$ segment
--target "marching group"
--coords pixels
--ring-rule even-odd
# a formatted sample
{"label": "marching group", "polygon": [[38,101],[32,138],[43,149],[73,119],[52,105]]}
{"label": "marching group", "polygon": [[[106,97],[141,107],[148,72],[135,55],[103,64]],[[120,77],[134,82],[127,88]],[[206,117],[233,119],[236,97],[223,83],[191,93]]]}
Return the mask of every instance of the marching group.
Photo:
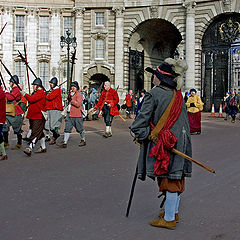
{"label": "marching group", "polygon": [[28,143],[26,148],[22,151],[28,156],[31,156],[36,143],[39,141],[40,145],[39,149],[35,150],[35,153],[43,153],[47,152],[45,134],[51,132],[52,136],[48,145],[56,145],[56,140],[60,137],[59,130],[62,124],[62,119],[64,116],[65,122],[64,135],[63,140],[58,147],[66,148],[73,126],[80,135],[80,141],[79,146],[85,146],[86,142],[83,124],[84,113],[97,117],[102,112],[106,126],[106,130],[103,136],[108,137],[112,136],[111,124],[114,116],[119,114],[117,104],[118,106],[119,98],[117,92],[110,87],[110,82],[106,81],[104,84],[104,90],[102,91],[99,100],[95,90],[93,90],[92,102],[93,106],[88,112],[83,104],[86,97],[83,92],[84,88],[81,92],[77,81],[71,82],[70,87],[70,91],[67,97],[67,103],[65,107],[62,98],[62,90],[58,85],[58,81],[56,77],[52,78],[49,82],[50,90],[46,91],[40,78],[36,78],[32,83],[33,93],[29,94],[22,90],[19,84],[19,79],[17,75],[13,75],[10,79],[9,83],[11,90],[4,92],[1,80],[0,82],[0,156],[0,160],[4,160],[8,159],[5,149],[9,144],[8,136],[11,126],[17,137],[17,143],[12,149],[22,149],[22,128],[24,116],[27,108],[26,118],[29,120],[29,130],[25,139]]}

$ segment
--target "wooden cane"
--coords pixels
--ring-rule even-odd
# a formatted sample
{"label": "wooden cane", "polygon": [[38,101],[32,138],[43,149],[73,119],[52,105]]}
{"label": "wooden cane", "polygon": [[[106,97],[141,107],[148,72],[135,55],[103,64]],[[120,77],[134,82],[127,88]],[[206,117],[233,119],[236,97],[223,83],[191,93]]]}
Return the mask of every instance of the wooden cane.
{"label": "wooden cane", "polygon": [[208,171],[212,173],[216,173],[215,170],[212,169],[206,166],[200,162],[185,154],[179,151],[174,148],[173,147],[172,152],[175,152],[173,153],[177,154],[190,161],[195,163],[203,168]]}

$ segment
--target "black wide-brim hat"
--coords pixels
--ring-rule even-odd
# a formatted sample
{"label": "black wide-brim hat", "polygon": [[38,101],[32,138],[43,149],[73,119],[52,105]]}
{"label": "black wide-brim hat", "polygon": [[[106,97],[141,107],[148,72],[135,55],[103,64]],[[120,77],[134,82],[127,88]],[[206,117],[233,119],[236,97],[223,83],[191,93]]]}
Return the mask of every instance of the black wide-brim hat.
{"label": "black wide-brim hat", "polygon": [[148,67],[145,69],[146,71],[151,73],[156,76],[159,80],[169,86],[169,87],[176,88],[177,84],[177,82],[173,80],[180,74],[175,73],[172,68],[173,66],[165,62],[162,63],[162,64],[158,66],[155,70],[149,67]]}
{"label": "black wide-brim hat", "polygon": [[73,81],[70,85],[70,86],[74,86],[75,87],[79,90],[79,86],[77,81]]}

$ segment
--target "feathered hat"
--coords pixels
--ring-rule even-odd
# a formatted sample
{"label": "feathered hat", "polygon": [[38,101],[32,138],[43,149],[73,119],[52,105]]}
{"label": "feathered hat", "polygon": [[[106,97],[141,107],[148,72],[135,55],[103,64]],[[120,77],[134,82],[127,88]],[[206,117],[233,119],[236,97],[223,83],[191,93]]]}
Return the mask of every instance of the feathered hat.
{"label": "feathered hat", "polygon": [[179,75],[172,81],[174,81],[178,84],[177,85],[176,89],[179,90],[182,88],[183,82],[183,76],[186,71],[187,71],[188,67],[186,61],[182,59],[176,59],[178,60],[171,58],[166,58],[164,61],[169,64],[172,65],[172,69],[175,70],[173,71]]}

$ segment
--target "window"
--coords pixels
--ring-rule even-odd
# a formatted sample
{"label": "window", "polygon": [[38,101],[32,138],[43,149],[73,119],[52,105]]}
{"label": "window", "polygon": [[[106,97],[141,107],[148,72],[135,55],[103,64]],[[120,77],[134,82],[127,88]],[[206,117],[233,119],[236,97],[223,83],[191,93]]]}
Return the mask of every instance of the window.
{"label": "window", "polygon": [[69,30],[71,34],[70,36],[71,38],[74,34],[73,33],[73,18],[71,17],[64,17],[64,32],[63,34],[66,38],[67,34],[66,36],[66,31]]}
{"label": "window", "polygon": [[95,16],[96,16],[96,26],[104,26],[104,12],[97,12]]}
{"label": "window", "polygon": [[96,44],[95,47],[96,51],[95,49],[95,58],[98,59],[104,59],[104,40],[100,39],[97,39],[95,43]]}
{"label": "window", "polygon": [[26,89],[27,86],[25,86],[25,72],[26,68],[24,63],[19,61],[15,62],[15,73],[19,78],[20,84],[22,85],[23,89]]}
{"label": "window", "polygon": [[40,17],[39,23],[40,25],[40,43],[48,43],[49,39],[49,17]]}
{"label": "window", "polygon": [[40,77],[43,83],[43,85],[45,88],[48,87],[49,77],[49,66],[48,62],[41,62],[39,63]]}
{"label": "window", "polygon": [[16,42],[24,42],[24,22],[25,16],[21,15],[16,15],[16,20],[15,24],[16,28],[15,31],[16,29]]}

